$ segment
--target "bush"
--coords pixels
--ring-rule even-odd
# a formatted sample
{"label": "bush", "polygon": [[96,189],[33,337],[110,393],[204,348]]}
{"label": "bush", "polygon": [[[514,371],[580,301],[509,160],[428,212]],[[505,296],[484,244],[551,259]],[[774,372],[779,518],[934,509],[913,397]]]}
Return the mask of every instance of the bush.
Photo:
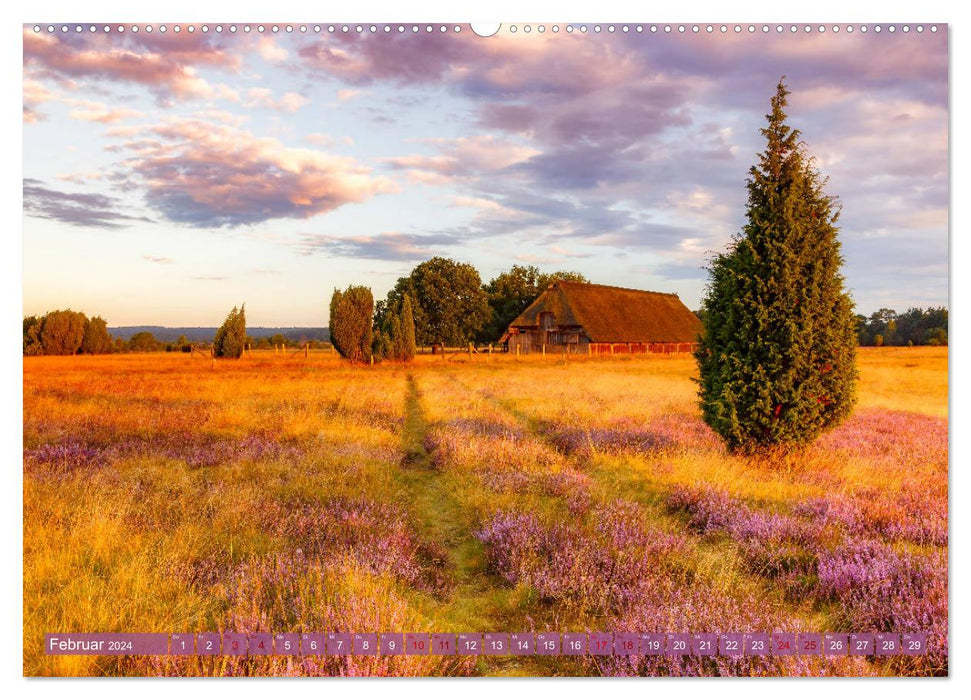
{"label": "bush", "polygon": [[29,356],[44,355],[44,350],[40,337],[41,323],[42,320],[35,316],[31,316],[23,318],[23,356]]}
{"label": "bush", "polygon": [[111,352],[112,340],[108,332],[105,319],[96,316],[90,319],[86,324],[80,350],[83,354],[104,354]]}
{"label": "bush", "polygon": [[390,298],[384,304],[380,314],[375,316],[374,340],[372,344],[375,360],[411,361],[416,353],[415,332],[411,296],[405,293],[400,299]]}
{"label": "bush", "polygon": [[245,348],[246,337],[245,304],[238,308],[234,307],[222,325],[217,331],[213,343],[213,357],[237,359],[241,357]]}
{"label": "bush", "polygon": [[43,353],[47,355],[75,355],[81,347],[83,341],[87,319],[83,313],[66,310],[57,310],[48,313],[41,322],[39,335],[43,348]]}
{"label": "bush", "polygon": [[823,183],[799,140],[799,132],[785,124],[788,89],[780,81],[763,134],[768,144],[757,165],[750,169],[747,223],[726,253],[717,256],[709,266],[710,279],[703,305],[705,330],[697,351],[701,406],[705,420],[733,451],[752,452],[775,446],[806,444],[847,417],[854,403],[856,326],[851,300],[843,289],[842,260],[835,222],[840,214],[834,200],[823,192]]}
{"label": "bush", "polygon": [[330,332],[332,344],[343,357],[354,362],[370,362],[372,357],[373,319],[374,304],[371,289],[361,286],[349,286],[344,292],[335,289],[330,306]]}
{"label": "bush", "polygon": [[158,342],[154,337],[152,333],[146,331],[142,331],[135,334],[131,337],[128,343],[128,350],[135,352],[155,352],[158,348]]}

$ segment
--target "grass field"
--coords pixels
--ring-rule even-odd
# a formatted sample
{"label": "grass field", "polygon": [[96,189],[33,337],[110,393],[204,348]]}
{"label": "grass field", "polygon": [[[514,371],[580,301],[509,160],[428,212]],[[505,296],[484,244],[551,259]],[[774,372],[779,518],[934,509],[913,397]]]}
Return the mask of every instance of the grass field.
{"label": "grass field", "polygon": [[[217,364],[183,354],[24,358],[24,674],[29,675],[923,675],[947,673],[948,358],[946,348],[860,349],[859,403],[852,419],[798,456],[758,461],[728,455],[698,416],[691,357],[578,358],[420,357],[414,364],[349,367],[323,352],[285,358],[266,353]],[[734,631],[927,631],[931,653],[923,658],[744,659],[655,657],[554,659],[505,657],[111,658],[43,655],[44,632],[223,632]]]}

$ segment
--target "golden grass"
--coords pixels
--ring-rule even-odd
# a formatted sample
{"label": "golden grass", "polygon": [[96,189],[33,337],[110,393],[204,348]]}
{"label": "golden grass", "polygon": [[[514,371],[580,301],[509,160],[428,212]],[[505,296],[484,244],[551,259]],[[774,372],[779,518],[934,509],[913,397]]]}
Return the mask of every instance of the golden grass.
{"label": "golden grass", "polygon": [[[589,508],[622,500],[635,502],[662,531],[683,532],[683,522],[664,505],[672,488],[702,484],[721,487],[747,503],[784,510],[801,499],[840,493],[866,497],[874,509],[892,508],[902,492],[947,507],[947,443],[897,450],[878,423],[885,415],[942,422],[948,417],[946,348],[861,349],[858,409],[847,430],[793,458],[757,461],[728,455],[699,419],[690,356],[591,358],[580,357],[420,356],[410,365],[350,366],[323,352],[285,357],[258,351],[239,361],[210,362],[197,356],[178,354],[24,358],[24,458],[50,445],[82,445],[95,451],[78,464],[26,461],[24,480],[24,671],[26,675],[179,674],[538,674],[590,672],[577,661],[497,658],[456,663],[434,658],[327,662],[311,668],[284,659],[180,661],[45,656],[41,649],[44,632],[177,632],[230,630],[327,631],[340,624],[353,631],[499,631],[604,628],[612,619],[600,608],[542,602],[528,585],[511,585],[492,573],[476,530],[494,513],[504,510],[539,514],[545,520],[591,527]],[[421,571],[376,570],[365,545],[318,551],[314,532],[284,522],[289,513],[342,501],[374,503],[398,513],[408,534],[402,548]],[[814,630],[833,622],[825,608],[786,599],[773,583],[746,570],[730,542],[693,536],[677,566],[743,605],[766,605]],[[652,430],[668,441],[663,449],[613,449],[600,438]],[[828,672],[887,673],[892,666],[856,662]],[[514,475],[529,487],[503,488]]]}

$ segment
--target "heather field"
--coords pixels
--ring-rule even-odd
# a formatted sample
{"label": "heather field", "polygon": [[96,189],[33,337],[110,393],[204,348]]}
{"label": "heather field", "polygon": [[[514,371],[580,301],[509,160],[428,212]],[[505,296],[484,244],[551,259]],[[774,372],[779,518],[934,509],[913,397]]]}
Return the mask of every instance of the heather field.
{"label": "heather field", "polygon": [[[728,455],[699,417],[691,356],[583,358],[420,356],[415,363],[353,368],[322,352],[284,358],[269,352],[212,366],[199,356],[173,354],[24,358],[24,673],[30,675],[932,675],[947,674],[948,408],[946,348],[878,348],[859,350],[859,402],[851,419],[801,454],[756,460]],[[486,632],[490,631],[787,632],[927,631],[930,651],[926,657],[863,658],[527,657],[76,657],[43,655],[44,632]]]}

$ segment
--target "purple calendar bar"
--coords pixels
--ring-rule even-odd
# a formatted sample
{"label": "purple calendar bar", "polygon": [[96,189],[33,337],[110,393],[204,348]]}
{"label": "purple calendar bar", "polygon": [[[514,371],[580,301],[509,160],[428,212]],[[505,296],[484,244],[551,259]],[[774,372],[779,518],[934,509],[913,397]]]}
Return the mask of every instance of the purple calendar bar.
{"label": "purple calendar bar", "polygon": [[336,656],[351,655],[353,648],[353,636],[348,633],[330,633],[326,635],[325,646],[319,647],[326,650],[327,654]]}
{"label": "purple calendar bar", "polygon": [[320,656],[330,652],[326,649],[327,637],[331,636],[318,633],[303,633],[300,638],[301,640],[300,651],[303,656]]}
{"label": "purple calendar bar", "polygon": [[614,635],[614,641],[613,654],[620,656],[640,655],[640,636],[632,633],[618,633]]}
{"label": "purple calendar bar", "polygon": [[200,633],[196,635],[196,646],[197,654],[208,656],[221,655],[221,635],[218,633]]}
{"label": "purple calendar bar", "polygon": [[384,633],[380,635],[380,651],[381,655],[400,655],[404,653],[404,635],[400,633]]}
{"label": "purple calendar bar", "polygon": [[572,656],[585,655],[587,652],[587,637],[585,633],[566,633],[562,635],[562,654]]}
{"label": "purple calendar bar", "polygon": [[795,655],[797,651],[796,635],[793,633],[773,633],[772,637],[771,654],[778,656],[784,656]]}
{"label": "purple calendar bar", "polygon": [[145,634],[109,633],[50,633],[45,635],[45,655],[105,655],[109,656],[128,655],[164,655],[168,653],[169,635],[149,633]]}
{"label": "purple calendar bar", "polygon": [[248,648],[248,641],[245,634],[227,632],[223,634],[222,645],[223,655],[242,656],[246,655]]}
{"label": "purple calendar bar", "polygon": [[477,633],[459,633],[457,643],[458,654],[463,655],[480,655],[482,652],[482,635]]}
{"label": "purple calendar bar", "polygon": [[666,652],[666,635],[659,633],[645,633],[640,635],[640,653],[644,655],[664,655]]}
{"label": "purple calendar bar", "polygon": [[372,634],[356,633],[353,637],[353,642],[352,653],[355,655],[377,655],[378,651],[378,634]]}
{"label": "purple calendar bar", "polygon": [[510,646],[511,654],[516,656],[533,655],[536,651],[536,643],[534,634],[530,633],[514,633],[510,635]]}
{"label": "purple calendar bar", "polygon": [[282,633],[273,635],[273,640],[274,654],[278,655],[291,656],[299,655],[300,647],[300,636],[294,633]]}
{"label": "purple calendar bar", "polygon": [[705,634],[697,633],[691,635],[691,653],[695,656],[716,656],[718,645],[718,635],[714,634]]}
{"label": "purple calendar bar", "polygon": [[256,656],[273,654],[278,656],[369,655],[467,655],[616,656],[653,655],[714,657],[765,656],[835,656],[846,655],[879,657],[927,655],[928,638],[926,633],[734,633],[665,633],[607,632],[571,633],[548,632],[536,633],[352,633],[223,633],[126,634],[122,633],[45,634],[45,653],[53,655],[91,655]]}
{"label": "purple calendar bar", "polygon": [[817,633],[800,633],[797,638],[798,652],[800,656],[817,656],[822,654],[822,636]]}
{"label": "purple calendar bar", "polygon": [[691,650],[691,646],[692,642],[690,634],[680,633],[670,633],[667,635],[666,654],[669,656],[679,656],[688,655]]}
{"label": "purple calendar bar", "polygon": [[609,633],[596,632],[588,634],[588,654],[595,656],[605,656],[610,655],[613,651],[613,635]]}
{"label": "purple calendar bar", "polygon": [[551,632],[537,633],[536,644],[536,654],[545,656],[552,655],[560,655],[560,634]]}
{"label": "purple calendar bar", "polygon": [[437,633],[431,635],[431,644],[432,646],[431,653],[437,655],[452,655],[456,654],[456,634]]}
{"label": "purple calendar bar", "polygon": [[824,635],[823,646],[824,654],[830,656],[847,655],[849,652],[849,638],[847,634],[829,633]]}
{"label": "purple calendar bar", "polygon": [[428,655],[430,652],[430,641],[429,634],[425,633],[409,633],[405,635],[404,643],[406,655]]}
{"label": "purple calendar bar", "polygon": [[272,635],[267,633],[256,633],[248,635],[249,654],[254,656],[271,655],[273,651],[273,644]]}
{"label": "purple calendar bar", "polygon": [[170,638],[170,654],[180,656],[186,656],[195,655],[195,636],[192,634],[172,634]]}
{"label": "purple calendar bar", "polygon": [[902,635],[902,641],[901,654],[912,656],[923,655],[927,653],[927,636],[923,633],[906,633]]}
{"label": "purple calendar bar", "polygon": [[743,633],[744,645],[744,652],[746,656],[756,656],[754,657],[769,655],[771,652],[771,636],[766,633]]}
{"label": "purple calendar bar", "polygon": [[719,636],[719,654],[723,656],[727,656],[731,657],[742,656],[744,652],[744,635],[739,633],[731,633],[729,634],[723,634]]}
{"label": "purple calendar bar", "polygon": [[870,656],[874,655],[874,634],[850,634],[850,645],[849,654],[859,656]]}
{"label": "purple calendar bar", "polygon": [[877,656],[895,656],[901,654],[901,639],[899,634],[885,633],[880,633],[875,635],[875,646]]}
{"label": "purple calendar bar", "polygon": [[485,655],[508,655],[510,652],[510,639],[508,634],[502,633],[485,633],[483,640],[483,650]]}

